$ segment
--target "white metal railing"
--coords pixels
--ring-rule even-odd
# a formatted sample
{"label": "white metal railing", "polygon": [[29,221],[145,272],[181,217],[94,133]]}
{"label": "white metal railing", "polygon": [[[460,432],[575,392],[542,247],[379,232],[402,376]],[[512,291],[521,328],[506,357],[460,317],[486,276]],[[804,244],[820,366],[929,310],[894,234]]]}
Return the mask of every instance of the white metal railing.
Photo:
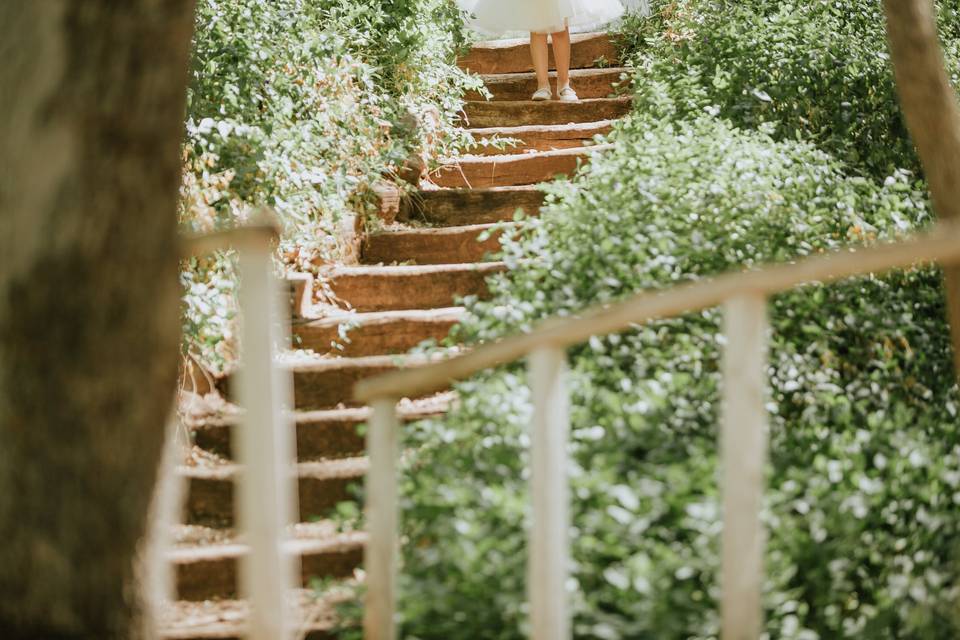
{"label": "white metal railing", "polygon": [[[289,344],[289,313],[274,271],[273,256],[277,227],[270,212],[262,211],[253,224],[232,230],[184,239],[184,256],[199,256],[224,249],[236,249],[241,281],[240,294],[242,366],[236,375],[238,404],[244,409],[235,428],[236,456],[242,470],[237,482],[236,520],[239,534],[249,550],[240,562],[239,591],[251,604],[245,636],[253,640],[290,639],[296,630],[292,616],[290,592],[298,584],[298,559],[286,543],[287,528],[296,512],[295,436],[290,413],[293,397],[290,376],[275,365],[275,350]],[[175,486],[168,465],[162,485]],[[162,519],[156,526],[168,527],[171,523]],[[158,502],[165,502],[162,492]]]}
{"label": "white metal railing", "polygon": [[528,541],[529,554],[528,581],[532,639],[537,640],[565,640],[571,636],[570,615],[566,602],[569,521],[566,446],[569,427],[568,395],[564,387],[565,349],[595,336],[626,330],[632,325],[723,305],[725,334],[723,405],[720,449],[722,473],[723,521],[721,564],[721,627],[724,640],[757,640],[763,628],[761,593],[763,577],[764,530],[759,519],[767,451],[765,402],[767,347],[766,302],[771,295],[813,282],[830,282],[853,276],[912,266],[916,262],[960,263],[960,227],[944,224],[926,234],[897,243],[833,253],[680,286],[661,292],[643,293],[619,303],[587,311],[578,317],[548,320],[531,333],[484,345],[466,354],[423,367],[392,373],[360,383],[355,392],[356,399],[371,403],[374,411],[367,438],[370,461],[366,492],[369,539],[365,559],[367,590],[363,628],[366,640],[395,640],[397,633],[395,617],[398,540],[397,462],[399,456],[397,400],[442,390],[453,381],[528,356],[534,411],[531,442],[531,494],[533,519]]}

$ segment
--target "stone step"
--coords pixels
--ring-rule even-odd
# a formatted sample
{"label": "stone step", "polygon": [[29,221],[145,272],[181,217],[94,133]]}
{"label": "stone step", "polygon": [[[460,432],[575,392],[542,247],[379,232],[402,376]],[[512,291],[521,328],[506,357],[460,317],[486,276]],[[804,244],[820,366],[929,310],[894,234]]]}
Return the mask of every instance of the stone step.
{"label": "stone step", "polygon": [[428,309],[456,306],[458,298],[475,295],[483,297],[488,294],[486,278],[491,275],[503,271],[505,267],[501,262],[443,265],[337,267],[328,272],[328,284],[336,297],[358,311],[364,312],[409,309]]}
{"label": "stone step", "polygon": [[[515,127],[497,127],[481,128],[469,130],[478,143],[470,148],[469,152],[474,155],[498,156],[536,151],[548,151],[583,147],[593,144],[595,136],[608,134],[612,129],[615,120],[602,120],[597,122],[575,123],[556,125],[530,125]],[[513,141],[503,148],[498,148],[490,142],[499,141]]]}
{"label": "stone step", "polygon": [[442,359],[442,353],[430,356],[412,355],[385,355],[354,357],[300,357],[284,366],[292,373],[296,410],[314,410],[332,408],[340,406],[355,406],[353,395],[354,386],[360,381],[386,373],[413,366],[423,365],[430,361]]}
{"label": "stone step", "polygon": [[340,313],[320,319],[305,319],[295,321],[292,327],[295,347],[312,350],[318,353],[352,357],[405,353],[422,342],[428,340],[439,341],[446,337],[450,330],[463,316],[462,308],[451,307],[431,310],[409,310],[363,313]]}
{"label": "stone step", "polygon": [[[326,516],[340,502],[354,501],[356,490],[361,486],[369,465],[366,457],[297,463],[299,510],[299,521],[306,522]],[[186,511],[186,523],[221,528],[234,526],[234,484],[242,466],[232,463],[221,463],[214,465],[178,467],[178,472],[187,484]]]}
{"label": "stone step", "polygon": [[579,165],[588,162],[593,153],[600,152],[610,148],[608,144],[597,146],[497,156],[463,156],[456,159],[456,164],[446,164],[431,175],[431,180],[440,187],[457,188],[479,188],[535,184],[551,180],[559,177],[572,175]]}
{"label": "stone step", "polygon": [[556,100],[544,101],[521,100],[515,101],[467,101],[464,108],[467,124],[473,128],[560,124],[593,122],[620,118],[628,114],[632,106],[632,98],[627,97],[581,99],[575,102],[565,102]]}
{"label": "stone step", "polygon": [[[236,597],[238,593],[238,564],[249,552],[249,547],[236,539],[232,531],[225,534],[219,529],[196,534],[197,527],[180,527],[192,530],[191,534],[219,538],[214,542],[179,546],[168,553],[168,559],[173,566],[178,599],[185,601],[198,601]],[[367,540],[366,533],[359,531],[338,532],[337,524],[329,521],[298,524],[291,539],[286,544],[286,551],[300,558],[302,586],[308,586],[313,578],[343,578],[353,576],[354,570],[362,565],[363,550]]]}
{"label": "stone step", "polygon": [[[295,399],[295,410],[311,410],[333,408],[339,405],[352,406],[351,399],[354,385],[361,380],[425,362],[424,357],[399,354],[353,357],[321,356],[311,354],[293,356],[285,360],[282,366],[292,375]],[[227,398],[232,401],[234,395],[233,388],[235,379],[232,375],[226,380]]]}
{"label": "stone step", "polygon": [[[247,638],[247,622],[250,611],[249,603],[242,600],[218,599],[199,602],[191,601],[179,601],[161,604],[158,613],[158,635],[164,640],[243,640]],[[334,640],[342,635],[338,630],[336,609],[338,605],[355,599],[355,595],[346,593],[318,596],[314,590],[305,589],[296,594],[294,614],[297,624],[299,640]]]}
{"label": "stone step", "polygon": [[537,186],[529,185],[480,189],[453,189],[423,190],[404,201],[398,219],[402,221],[418,221],[436,225],[458,225],[485,224],[513,220],[519,209],[529,216],[537,215],[542,204],[544,195]]}
{"label": "stone step", "polygon": [[[610,97],[614,93],[616,86],[632,71],[628,68],[620,67],[595,69],[573,69],[570,73],[571,85],[581,99]],[[528,100],[539,86],[534,72],[522,73],[487,74],[483,78],[486,88],[492,95],[493,100],[501,101],[505,100],[509,101]],[[479,91],[471,91],[464,96],[468,100],[486,100]],[[556,93],[556,72],[550,72],[551,84]]]}
{"label": "stone step", "polygon": [[[352,407],[348,408],[294,412],[298,461],[314,461],[325,459],[361,456],[365,450],[365,440],[357,429],[369,420],[372,411],[368,407]],[[192,440],[195,445],[206,451],[226,459],[233,459],[232,433],[236,418],[211,420],[191,425]],[[445,413],[454,401],[453,393],[445,393],[426,398],[402,401],[398,406],[398,412],[402,421],[409,422],[439,416]]]}
{"label": "stone step", "polygon": [[[501,74],[533,71],[528,38],[498,40],[476,43],[468,54],[458,61],[460,67],[478,74]],[[618,53],[608,34],[598,32],[571,35],[571,68],[576,69],[598,66],[598,62],[603,61],[606,66],[616,66]],[[550,59],[550,69],[555,67],[551,46]]]}
{"label": "stone step", "polygon": [[[431,228],[414,228],[396,229],[368,235],[365,240],[361,261],[366,264],[412,263],[428,265],[482,262],[501,249],[500,238],[501,232],[496,224],[479,224],[466,226]],[[484,233],[488,236],[483,240]]]}

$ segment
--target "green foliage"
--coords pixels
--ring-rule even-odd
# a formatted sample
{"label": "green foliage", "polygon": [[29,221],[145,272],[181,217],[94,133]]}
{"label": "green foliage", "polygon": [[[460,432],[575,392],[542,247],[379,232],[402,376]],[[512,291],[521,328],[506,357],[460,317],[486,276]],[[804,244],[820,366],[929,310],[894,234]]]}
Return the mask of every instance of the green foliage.
{"label": "green foliage", "polygon": [[357,207],[353,201],[365,188],[424,144],[419,128],[409,126],[409,113],[422,116],[425,109],[440,109],[438,141],[450,142],[463,87],[472,82],[453,65],[459,37],[450,3],[443,0],[349,2],[345,0],[259,2],[255,0],[228,2],[205,0],[198,9],[193,79],[189,96],[188,123],[189,151],[211,154],[218,168],[232,171],[231,191],[247,205],[273,205],[289,228],[288,237],[305,240],[326,229],[338,214]]}
{"label": "green foliage", "polygon": [[[960,400],[953,379],[938,271],[920,268],[882,278],[869,277],[830,287],[813,285],[778,297],[770,304],[773,330],[770,372],[771,460],[765,516],[770,534],[765,602],[770,638],[953,638],[960,629],[956,617],[960,438],[955,414]],[[474,343],[528,328],[540,318],[762,262],[788,260],[854,243],[888,239],[929,224],[929,211],[904,172],[880,182],[844,175],[843,166],[808,143],[774,140],[767,133],[743,131],[709,115],[677,123],[636,116],[616,131],[614,151],[596,160],[573,181],[551,186],[548,206],[524,236],[505,247],[504,258],[518,268],[493,282],[494,299],[470,302],[471,314],[458,337]],[[571,349],[572,430],[576,637],[581,638],[716,638],[719,512],[716,477],[720,318],[713,310],[637,328]],[[516,365],[459,384],[461,405],[443,420],[423,423],[410,434],[411,454],[403,483],[405,558],[402,607],[406,638],[523,638],[527,445],[526,426],[531,412],[523,368]]]}
{"label": "green foliage", "polygon": [[[919,167],[899,111],[885,34],[882,3],[877,0],[782,2],[777,0],[727,1],[680,0],[654,3],[657,10],[652,21],[628,21],[624,43],[637,70],[636,90],[643,110],[668,118],[687,118],[706,111],[727,118],[739,126],[754,127],[770,123],[778,139],[807,138],[861,171],[881,179],[901,167],[917,172]],[[941,1],[941,31],[954,81],[960,79],[960,44],[956,0]]]}
{"label": "green foliage", "polygon": [[[363,214],[371,201],[373,183],[396,172],[410,155],[444,155],[466,141],[453,124],[461,107],[463,90],[478,83],[455,66],[455,57],[464,40],[459,15],[452,0],[201,0],[198,5],[184,156],[184,194],[180,215],[183,225],[199,232],[242,222],[252,209],[266,204],[276,210],[284,227],[279,256],[291,268],[309,271],[338,258],[337,219],[347,212]],[[189,350],[218,369],[230,363],[210,359],[205,336],[218,332],[227,341],[229,332],[217,319],[226,309],[208,307],[187,292],[185,327]],[[210,285],[228,275],[225,261],[220,260],[185,278]]]}

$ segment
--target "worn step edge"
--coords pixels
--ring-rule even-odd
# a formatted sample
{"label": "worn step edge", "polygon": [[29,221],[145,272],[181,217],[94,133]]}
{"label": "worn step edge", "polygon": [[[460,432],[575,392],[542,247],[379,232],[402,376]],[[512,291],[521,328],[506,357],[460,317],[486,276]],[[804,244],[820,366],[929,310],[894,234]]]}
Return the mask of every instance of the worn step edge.
{"label": "worn step edge", "polygon": [[[297,435],[297,452],[299,461],[308,461],[355,456],[362,454],[365,449],[365,440],[357,428],[367,422],[373,411],[367,407],[348,408],[293,412]],[[194,445],[228,459],[233,457],[232,440],[233,434],[232,429],[237,423],[237,417],[228,417],[191,425]],[[444,393],[426,398],[404,401],[398,404],[398,415],[402,421],[409,422],[444,415],[456,399],[453,393]]]}
{"label": "worn step edge", "polygon": [[453,346],[441,352],[433,353],[429,355],[413,354],[407,355],[383,355],[336,358],[305,358],[285,366],[293,375],[295,405],[297,409],[317,409],[334,408],[339,405],[348,406],[356,404],[352,393],[355,385],[362,380],[386,373],[438,361],[457,353],[458,349]]}
{"label": "worn step edge", "polygon": [[[291,328],[298,347],[323,353],[354,357],[371,355],[404,353],[424,341],[431,339],[440,340],[464,317],[463,307],[448,307],[438,309],[416,310],[403,310],[361,313],[339,313],[320,319],[296,321]],[[341,326],[345,334],[345,339],[341,334]]]}
{"label": "worn step edge", "polygon": [[380,311],[415,308],[424,309],[454,306],[459,298],[472,295],[487,296],[486,278],[507,268],[501,261],[469,264],[396,266],[335,267],[325,274],[331,289],[340,300],[358,311]]}
{"label": "worn step edge", "polygon": [[[570,74],[571,85],[582,99],[610,97],[616,90],[616,85],[633,71],[629,67],[608,67],[603,68],[571,69]],[[492,95],[493,101],[512,100],[527,100],[539,86],[535,72],[514,73],[486,74],[482,76],[486,88]],[[465,100],[486,100],[480,91],[469,91],[465,96]],[[549,75],[555,88],[557,72],[552,70]]]}
{"label": "worn step edge", "polygon": [[[247,617],[249,613],[249,603],[241,600],[225,599],[200,602],[178,601],[162,604],[159,611],[158,635],[165,640],[241,640],[247,637]],[[332,640],[337,637],[337,624],[336,605],[355,599],[355,593],[332,596],[327,594],[318,602],[312,590],[301,590],[297,593],[299,602],[295,614],[301,640]]]}
{"label": "worn step edge", "polygon": [[504,183],[513,184],[535,184],[551,180],[557,177],[571,175],[576,169],[579,163],[590,159],[594,153],[602,152],[611,148],[611,144],[598,144],[593,146],[516,154],[491,156],[467,155],[450,161],[430,176],[436,184],[446,187],[477,187],[498,186]]}
{"label": "worn step edge", "polygon": [[614,146],[610,143],[605,143],[581,148],[529,152],[527,153],[493,157],[484,155],[475,155],[467,154],[454,158],[444,159],[444,166],[452,165],[467,166],[471,165],[486,166],[512,166],[540,159],[586,156],[597,152],[609,150]]}
{"label": "worn step edge", "polygon": [[[239,541],[173,549],[167,555],[167,560],[172,563],[175,571],[178,597],[182,600],[195,601],[217,598],[227,598],[237,594],[238,562],[249,553],[249,546]],[[339,533],[322,539],[296,539],[287,541],[284,546],[287,552],[300,558],[302,585],[307,586],[312,578],[341,578],[351,576],[356,568],[362,564],[363,551],[368,535],[361,531]]]}
{"label": "worn step edge", "polygon": [[486,138],[495,136],[505,138],[537,138],[545,140],[575,138],[597,135],[596,132],[603,133],[610,131],[617,119],[604,119],[595,121],[558,124],[540,124],[513,126],[506,126],[484,127],[469,129],[469,133],[476,137]]}
{"label": "worn step edge", "polygon": [[[304,462],[361,455],[366,449],[365,439],[358,431],[358,427],[369,420],[372,413],[370,407],[352,407],[341,409],[324,409],[313,411],[295,411],[294,418],[297,434],[297,459]],[[227,459],[233,459],[233,429],[238,420],[234,417],[227,419],[218,419],[192,425],[193,443],[202,449]],[[397,413],[403,422],[413,422],[442,415],[447,412],[454,401],[453,393],[444,393],[433,396],[404,401],[397,405]]]}
{"label": "worn step edge", "polygon": [[[489,260],[501,248],[500,235],[510,224],[482,224],[447,227],[396,229],[369,235],[365,240],[362,261],[366,264],[382,264],[412,262],[418,264],[474,263]],[[481,242],[480,237],[489,232],[489,237]]]}
{"label": "worn step edge", "polygon": [[[534,151],[548,151],[591,146],[597,143],[596,137],[610,133],[616,120],[603,120],[595,122],[573,123],[558,125],[528,125],[516,127],[489,127],[469,130],[476,142],[468,151],[468,155],[487,156],[496,156],[522,154]],[[492,143],[497,141],[511,142],[500,147]]]}
{"label": "worn step edge", "polygon": [[464,107],[464,116],[469,129],[509,126],[540,125],[594,122],[599,120],[620,118],[626,116],[632,107],[633,101],[631,97],[581,99],[575,102],[518,100],[510,101],[467,101]]}
{"label": "worn step edge", "polygon": [[[331,357],[315,355],[302,355],[280,360],[278,367],[292,376],[296,409],[317,409],[334,408],[341,404],[350,405],[353,386],[360,380],[403,368],[424,363],[427,356],[419,355],[392,354],[354,357]],[[226,381],[228,399],[233,399],[235,376],[230,376]],[[428,356],[432,360],[442,359],[443,355],[439,353]]]}

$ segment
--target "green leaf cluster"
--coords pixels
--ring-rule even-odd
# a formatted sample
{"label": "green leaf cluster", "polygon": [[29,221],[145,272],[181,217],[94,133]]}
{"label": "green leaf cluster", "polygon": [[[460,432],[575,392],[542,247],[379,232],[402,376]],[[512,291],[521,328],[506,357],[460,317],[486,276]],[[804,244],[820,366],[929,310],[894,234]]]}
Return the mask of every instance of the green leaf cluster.
{"label": "green leaf cluster", "polygon": [[[851,168],[881,179],[901,167],[917,172],[920,167],[907,135],[898,104],[886,40],[883,7],[879,0],[784,2],[777,0],[734,1],[658,0],[652,21],[633,16],[621,28],[621,42],[637,72],[635,86],[644,111],[664,117],[687,117],[707,111],[749,128],[768,124],[778,139],[806,138],[846,162]],[[941,36],[953,82],[960,80],[959,4],[954,0],[937,1]]]}
{"label": "green leaf cluster", "polygon": [[[459,12],[450,0],[202,0],[198,1],[184,150],[184,183],[180,217],[183,225],[199,232],[241,223],[256,207],[269,206],[277,212],[284,229],[279,255],[286,268],[311,272],[341,256],[337,228],[339,218],[348,213],[364,215],[373,203],[373,184],[397,173],[407,159],[418,155],[446,155],[465,141],[464,134],[452,125],[462,105],[463,90],[478,83],[454,64],[465,39]],[[235,347],[215,347],[218,339],[230,344],[233,334],[218,318],[236,313],[192,298],[193,285],[186,290],[184,329],[189,351],[215,369],[229,368],[231,357],[214,357],[213,353],[234,354]],[[228,261],[218,259],[184,278],[212,284],[229,275]]]}
{"label": "green leaf cluster", "polygon": [[[638,109],[612,135],[613,148],[569,180],[550,185],[545,209],[517,239],[506,239],[502,257],[513,269],[491,281],[492,300],[468,299],[469,316],[453,339],[473,345],[532,328],[539,320],[731,270],[895,238],[927,227],[933,220],[899,116],[882,38],[881,4],[873,1],[795,3],[679,1],[655,3],[657,14],[625,37],[637,67]],[[953,372],[940,271],[919,264],[912,269],[825,286],[814,283],[770,300],[771,348],[768,372],[771,452],[764,515],[769,537],[765,591],[766,637],[781,639],[945,639],[960,634],[960,518],[960,397]],[[572,422],[571,454],[574,630],[576,637],[600,640],[718,638],[718,419],[721,384],[719,361],[724,341],[719,310],[708,310],[594,339],[569,351]],[[411,427],[403,483],[402,625],[405,638],[524,638],[528,630],[525,579],[530,402],[525,370],[519,362],[458,384],[460,403],[447,417]],[[941,3],[942,34],[951,60],[959,42],[953,3]]]}

